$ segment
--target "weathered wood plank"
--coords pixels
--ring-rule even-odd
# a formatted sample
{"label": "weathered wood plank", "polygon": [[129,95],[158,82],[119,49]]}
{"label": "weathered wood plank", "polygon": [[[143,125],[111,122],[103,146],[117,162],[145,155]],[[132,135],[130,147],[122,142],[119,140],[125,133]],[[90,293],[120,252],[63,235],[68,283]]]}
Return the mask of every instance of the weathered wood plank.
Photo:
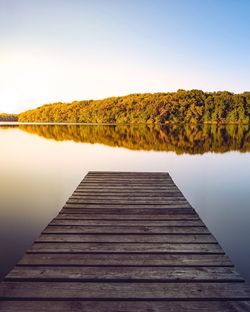
{"label": "weathered wood plank", "polygon": [[157,186],[153,185],[149,186],[150,185],[140,186],[130,185],[125,188],[123,186],[115,185],[105,185],[105,186],[100,183],[99,185],[79,185],[76,190],[79,191],[85,191],[83,190],[89,191],[94,190],[99,191],[103,191],[103,190],[107,191],[109,190],[122,192],[123,191],[127,192],[129,191],[134,192],[132,191],[144,192],[148,191],[149,192],[158,192],[156,191],[163,192],[172,192],[176,191],[176,193],[179,189],[175,186],[174,185],[168,186]]}
{"label": "weathered wood plank", "polygon": [[146,300],[140,301],[77,301],[53,301],[46,301],[4,301],[0,302],[0,311],[9,312],[73,312],[116,312],[167,312],[237,312],[250,311],[250,301],[185,301],[150,301]]}
{"label": "weathered wood plank", "polygon": [[93,204],[91,207],[90,205],[86,207],[79,207],[75,205],[68,204],[64,206],[64,207],[61,211],[62,213],[93,214],[97,214],[116,215],[120,214],[121,215],[146,215],[147,217],[150,215],[154,215],[158,217],[163,217],[170,214],[176,215],[181,214],[187,214],[194,215],[195,213],[194,209],[192,208],[145,208],[147,209],[140,208],[136,208],[132,209],[127,205],[128,208],[122,206],[122,208],[114,208],[118,206],[113,207],[107,207],[99,205],[97,206],[98,208],[93,207]]}
{"label": "weathered wood plank", "polygon": [[136,181],[145,181],[152,182],[150,181],[165,182],[172,182],[174,185],[174,183],[170,176],[162,176],[156,175],[158,176],[146,175],[137,176],[133,175],[115,175],[117,176],[109,175],[104,175],[100,176],[94,175],[87,175],[83,181],[80,182],[91,180],[100,180],[111,181],[116,180],[120,181],[127,180],[138,182]]}
{"label": "weathered wood plank", "polygon": [[55,298],[66,299],[124,299],[149,300],[154,299],[175,300],[179,299],[184,300],[190,299],[201,300],[216,300],[220,299],[239,300],[250,300],[250,288],[244,283],[194,283],[196,282],[188,283],[128,283],[124,282],[120,283],[113,283],[111,282],[101,283],[56,282],[27,282],[20,283],[18,282],[5,282],[0,285],[0,298],[31,299],[51,299]]}
{"label": "weathered wood plank", "polygon": [[137,176],[129,175],[118,175],[114,176],[110,175],[96,176],[92,176],[88,175],[79,183],[90,180],[102,180],[106,181],[119,180],[123,181],[124,180],[135,181],[135,184],[137,181],[141,182],[146,181],[150,182],[151,181],[156,181],[157,183],[162,182],[166,182],[175,184],[171,177],[169,176],[162,176],[156,175],[158,176],[146,175]]}
{"label": "weathered wood plank", "polygon": [[201,253],[214,253],[225,254],[221,248],[218,244],[208,243],[210,244],[204,243],[195,244],[193,243],[186,244],[178,243],[180,244],[172,243],[174,244],[168,243],[73,243],[75,244],[63,242],[64,243],[59,242],[57,243],[34,243],[28,251],[30,253],[42,252],[47,253],[49,252],[54,253],[58,253],[62,252],[69,253],[79,253],[83,252],[88,253]]}
{"label": "weathered wood plank", "polygon": [[134,221],[143,221],[141,220],[150,221],[158,221],[179,220],[183,220],[181,221],[190,220],[199,220],[199,216],[196,214],[171,214],[157,215],[147,214],[149,215],[141,214],[113,214],[111,215],[98,213],[100,214],[90,214],[84,213],[86,214],[78,213],[59,213],[56,217],[57,220],[91,220],[113,220]]}
{"label": "weathered wood plank", "polygon": [[70,197],[67,201],[67,203],[80,205],[84,204],[84,205],[88,204],[113,205],[115,204],[120,205],[148,205],[157,206],[161,205],[177,207],[190,207],[187,201],[182,199],[176,200],[176,201],[172,199],[141,199],[134,198],[134,199],[129,198],[123,199],[125,198],[120,198],[116,199],[112,198],[98,198],[94,199],[84,198],[78,198]]}
{"label": "weathered wood plank", "polygon": [[226,267],[194,267],[190,268],[186,267],[86,267],[65,267],[61,266],[55,267],[46,267],[16,267],[9,273],[5,279],[7,281],[27,281],[31,280],[38,281],[79,281],[85,282],[90,281],[126,281],[135,282],[139,281],[164,282],[193,281],[206,282],[204,281],[213,282],[224,282],[228,281],[232,282],[239,281],[243,281],[243,280],[234,268]]}
{"label": "weathered wood plank", "polygon": [[63,220],[53,219],[50,224],[51,225],[74,225],[101,226],[158,226],[162,227],[171,226],[177,226],[175,227],[182,226],[194,226],[192,227],[199,226],[204,226],[204,223],[200,220],[183,220],[153,221],[146,221],[142,220],[134,221],[113,220],[115,221],[109,220]]}
{"label": "weathered wood plank", "polygon": [[[117,186],[124,187],[132,187],[143,188],[147,187],[151,188],[151,184],[147,182],[142,183],[144,182],[130,183],[129,181],[125,182],[111,182],[107,181],[97,182],[84,181],[77,187],[94,186],[112,186],[119,187]],[[154,187],[160,187],[165,188],[170,187],[174,189],[175,188],[174,185],[170,182],[164,182],[160,183],[153,183]]]}
{"label": "weathered wood plank", "polygon": [[[78,189],[88,187],[101,187],[99,186],[105,187],[107,186],[112,187],[119,188],[117,187],[125,188],[130,187],[134,189],[134,188],[141,189],[152,189],[151,185],[149,184],[134,184],[127,182],[129,183],[115,183],[117,182],[111,183],[100,182],[98,183],[90,182],[86,182],[81,184],[76,188]],[[154,188],[162,188],[165,190],[169,190],[167,189],[173,190],[177,189],[171,184],[155,184],[154,182]]]}
{"label": "weathered wood plank", "polygon": [[128,199],[129,200],[138,201],[149,202],[153,200],[158,201],[162,201],[166,202],[170,201],[173,202],[175,201],[180,202],[178,201],[183,201],[187,202],[184,197],[179,195],[175,196],[171,194],[172,195],[166,196],[162,196],[158,195],[154,196],[147,196],[149,197],[143,196],[134,196],[126,195],[126,194],[122,196],[118,195],[113,195],[109,194],[109,196],[102,196],[104,195],[97,193],[99,194],[84,195],[86,194],[71,194],[73,195],[68,198],[71,199],[91,200],[99,199],[97,200],[112,200],[110,201],[116,200],[114,201],[120,200],[124,200]]}
{"label": "weathered wood plank", "polygon": [[126,175],[131,175],[142,176],[147,175],[154,176],[165,176],[170,177],[169,173],[168,172],[156,171],[147,171],[149,172],[143,171],[107,171],[103,170],[101,171],[89,171],[87,175],[85,176],[96,175],[113,175],[111,176],[119,175],[117,176]]}
{"label": "weathered wood plank", "polygon": [[171,196],[184,198],[181,192],[175,191],[177,190],[163,191],[147,191],[133,190],[129,191],[123,190],[125,191],[119,190],[105,190],[107,189],[101,190],[92,189],[94,190],[78,189],[77,189],[73,192],[72,196],[87,196],[92,197],[96,196],[105,197],[128,197],[132,198],[137,197],[142,197],[144,198],[153,197],[153,198],[158,196],[163,197],[171,197]]}
{"label": "weathered wood plank", "polygon": [[160,178],[171,179],[171,176],[168,174],[160,173],[154,172],[156,173],[146,172],[118,172],[96,173],[97,174],[89,172],[88,173],[85,177],[86,178],[101,177],[108,176],[112,178],[120,178],[126,176],[132,178],[130,177],[139,178],[147,177],[150,178]]}
{"label": "weathered wood plank", "polygon": [[93,194],[90,196],[86,196],[83,194],[73,194],[69,197],[68,201],[73,200],[76,202],[93,203],[102,203],[100,204],[107,202],[110,198],[110,204],[143,204],[147,206],[148,205],[155,205],[154,203],[161,205],[168,205],[187,204],[189,205],[188,201],[182,195],[174,196],[167,196],[163,197],[157,196],[150,196],[146,197],[132,196],[128,195],[127,197],[125,196],[114,195],[116,196],[109,195],[111,197],[99,195],[99,193],[97,194]]}
{"label": "weathered wood plank", "polygon": [[144,235],[113,235],[101,234],[97,235],[79,234],[42,234],[35,242],[104,242],[137,243],[155,243],[153,242],[160,243],[215,243],[216,241],[214,237],[210,234],[206,235],[196,235],[188,234],[182,235],[180,234],[176,235],[170,234],[172,235],[154,235],[148,234]]}
{"label": "weathered wood plank", "polygon": [[148,253],[140,254],[69,254],[48,254],[25,254],[23,258],[19,261],[18,265],[25,265],[32,266],[51,265],[55,266],[59,265],[68,266],[124,266],[175,266],[197,266],[195,267],[204,266],[232,266],[230,259],[224,254],[208,254],[204,255],[196,254],[146,254]]}
{"label": "weathered wood plank", "polygon": [[103,181],[108,183],[108,182],[112,183],[117,181],[122,183],[125,182],[125,183],[130,182],[135,184],[138,183],[154,183],[158,184],[163,183],[171,184],[175,185],[175,184],[171,178],[167,177],[155,177],[149,176],[139,177],[125,176],[121,177],[115,176],[117,177],[108,176],[110,177],[105,176],[101,177],[86,176],[80,183],[81,184],[87,182],[96,182]]}
{"label": "weathered wood plank", "polygon": [[139,187],[146,186],[152,186],[150,185],[159,186],[170,186],[172,187],[176,185],[170,180],[162,179],[137,179],[139,180],[131,179],[114,179],[110,178],[104,179],[90,178],[88,179],[84,179],[79,185],[79,186],[90,185],[122,185],[141,186]]}
{"label": "weathered wood plank", "polygon": [[103,179],[120,180],[124,179],[139,180],[155,180],[160,181],[158,180],[168,181],[172,181],[171,177],[166,175],[165,176],[161,175],[153,175],[149,174],[145,175],[124,174],[115,175],[111,174],[107,175],[93,175],[87,174],[84,180],[95,179]]}
{"label": "weathered wood plank", "polygon": [[[75,192],[79,192],[83,193],[84,192],[103,193],[101,192],[108,193],[106,192],[115,193],[128,193],[132,194],[143,193],[151,194],[164,193],[178,193],[178,188],[174,187],[153,187],[155,186],[149,187],[138,187],[132,186],[124,188],[124,187],[116,185],[117,186],[109,186],[98,185],[94,186],[78,186],[75,190]],[[180,194],[184,195],[181,193],[180,193]]]}
{"label": "weathered wood plank", "polygon": [[113,177],[117,176],[120,177],[126,175],[131,176],[135,176],[139,177],[148,176],[153,177],[151,176],[161,177],[170,178],[170,177],[169,173],[165,172],[154,172],[136,171],[98,171],[92,172],[94,171],[89,171],[86,177],[93,176],[101,176],[110,175]]}
{"label": "weathered wood plank", "polygon": [[141,178],[135,177],[130,177],[126,176],[120,177],[111,177],[113,176],[107,177],[100,177],[86,176],[84,180],[80,183],[89,182],[103,182],[101,181],[110,182],[114,182],[118,181],[119,182],[123,182],[140,183],[164,183],[173,183],[171,179],[164,177],[151,177],[149,176]]}
{"label": "weathered wood plank", "polygon": [[165,192],[163,193],[169,192],[173,192],[182,193],[180,189],[175,185],[173,184],[169,185],[160,187],[153,184],[140,186],[137,186],[131,183],[128,187],[128,188],[125,189],[118,185],[104,185],[100,182],[97,186],[89,185],[84,184],[84,185],[79,184],[76,188],[76,191],[80,191],[84,192],[85,191],[89,191],[89,189],[99,191],[106,190],[106,191],[111,189],[118,192],[122,192],[137,191],[142,193],[146,193],[146,190],[157,193],[158,192]]}
{"label": "weathered wood plank", "polygon": [[[187,203],[157,204],[144,204],[136,203],[138,204],[128,203],[121,204],[117,203],[109,203],[108,201],[105,203],[102,202],[98,203],[89,203],[91,202],[85,203],[80,203],[74,202],[66,203],[64,207],[67,208],[71,208],[69,207],[76,208],[98,208],[105,209],[103,208],[129,209],[133,209],[135,212],[137,208],[141,208],[145,210],[148,209],[175,209],[180,208],[178,209],[192,208],[188,202]],[[157,213],[157,211],[154,212]]]}
{"label": "weathered wood plank", "polygon": [[162,181],[160,180],[167,181],[173,181],[170,176],[156,175],[146,174],[148,175],[135,175],[131,174],[127,175],[123,174],[115,175],[110,174],[102,175],[91,175],[87,174],[84,179],[83,181],[90,179],[98,179],[109,180],[109,179],[113,180],[120,179],[139,180],[143,181],[144,180],[157,180]]}
{"label": "weathered wood plank", "polygon": [[141,234],[139,233],[148,234],[205,234],[209,234],[208,228],[204,227],[193,227],[189,226],[185,227],[186,226],[180,227],[168,227],[146,226],[111,226],[113,227],[105,226],[64,226],[49,225],[43,232],[48,234],[61,233],[70,234],[75,233],[77,234],[86,233],[93,234],[91,233],[110,234]]}

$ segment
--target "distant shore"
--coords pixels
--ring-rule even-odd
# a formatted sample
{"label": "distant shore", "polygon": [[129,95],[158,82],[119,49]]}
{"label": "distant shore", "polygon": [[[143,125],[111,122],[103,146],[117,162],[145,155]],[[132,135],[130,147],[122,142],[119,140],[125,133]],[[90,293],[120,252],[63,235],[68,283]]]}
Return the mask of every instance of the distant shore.
{"label": "distant shore", "polygon": [[13,122],[5,121],[0,121],[0,126],[9,125],[17,125],[15,126],[22,125],[77,125],[81,126],[79,125],[85,126],[83,125],[94,126],[137,126],[142,125],[155,127],[158,126],[181,126],[188,125],[192,126],[213,125],[223,126],[230,125],[249,125],[250,127],[250,123],[232,122],[211,122],[189,123],[180,122],[170,123],[172,122],[164,123],[148,123],[144,122],[138,123],[94,123],[96,122],[91,123],[91,122],[87,123],[65,122],[27,122],[11,121]]}
{"label": "distant shore", "polygon": [[114,97],[98,100],[75,101],[71,103],[58,103],[46,104],[37,108],[18,114],[0,114],[0,120],[8,122],[17,122],[63,124],[87,124],[100,125],[146,124],[153,125],[178,124],[182,123],[187,124],[250,124],[250,92],[245,92],[238,94],[226,91],[212,92],[205,92],[201,90],[178,90],[177,92],[132,94],[124,96]]}

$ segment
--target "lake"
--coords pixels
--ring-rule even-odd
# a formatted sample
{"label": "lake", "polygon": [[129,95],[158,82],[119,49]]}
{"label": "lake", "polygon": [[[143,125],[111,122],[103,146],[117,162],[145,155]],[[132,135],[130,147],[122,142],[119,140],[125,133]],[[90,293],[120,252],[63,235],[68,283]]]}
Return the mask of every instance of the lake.
{"label": "lake", "polygon": [[169,172],[175,182],[222,246],[244,278],[250,283],[250,127],[233,125],[177,126],[154,126],[139,125],[135,126],[75,125],[11,125],[1,124],[0,129],[0,274],[1,279],[13,267],[52,218],[56,216],[65,202],[88,171],[94,170],[145,171],[162,171]]}

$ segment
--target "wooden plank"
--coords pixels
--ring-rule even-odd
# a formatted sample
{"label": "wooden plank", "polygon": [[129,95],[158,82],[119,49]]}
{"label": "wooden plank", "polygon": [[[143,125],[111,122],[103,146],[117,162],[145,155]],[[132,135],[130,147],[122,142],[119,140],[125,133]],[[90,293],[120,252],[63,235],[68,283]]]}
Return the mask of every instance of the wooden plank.
{"label": "wooden plank", "polygon": [[77,189],[73,192],[72,196],[88,196],[92,197],[96,195],[102,197],[132,197],[130,198],[138,197],[142,197],[144,198],[161,196],[162,197],[172,197],[170,196],[179,197],[177,196],[184,198],[181,192],[175,191],[177,190],[161,191],[147,191],[133,190],[129,191],[123,190],[103,190],[105,191],[93,189],[89,190],[83,189]]}
{"label": "wooden plank", "polygon": [[82,185],[95,183],[93,184],[103,184],[101,183],[108,184],[121,184],[140,185],[153,185],[151,184],[158,185],[173,185],[173,184],[172,180],[155,178],[156,179],[150,178],[141,179],[129,178],[86,178],[79,184]]}
{"label": "wooden plank", "polygon": [[63,253],[61,252],[70,253],[200,253],[198,254],[207,253],[214,253],[225,254],[221,248],[218,244],[208,243],[210,244],[204,243],[195,244],[193,243],[186,244],[178,243],[180,244],[172,243],[174,244],[168,243],[73,243],[75,244],[63,242],[64,243],[59,242],[57,243],[34,243],[28,251],[30,253],[42,252],[45,253],[51,252],[52,253]]}
{"label": "wooden plank", "polygon": [[[106,192],[107,193],[128,193],[132,194],[143,193],[151,194],[164,193],[178,193],[178,189],[173,187],[169,188],[163,187],[155,187],[157,188],[151,187],[142,187],[140,188],[131,186],[126,188],[118,186],[105,186],[102,185],[98,186],[90,186],[84,187],[78,186],[80,187],[76,188],[75,192],[79,192],[81,193],[85,192],[98,193]],[[184,195],[181,193],[180,193],[180,194]]]}
{"label": "wooden plank", "polygon": [[114,196],[110,195],[110,197],[100,195],[102,194],[96,193],[97,194],[93,194],[90,196],[86,196],[83,194],[73,194],[68,198],[68,202],[70,201],[75,202],[82,203],[80,202],[87,203],[92,203],[96,204],[98,203],[103,204],[107,204],[110,199],[110,204],[122,204],[120,205],[128,204],[137,205],[142,204],[146,206],[151,205],[174,205],[184,204],[189,205],[188,201],[182,195],[180,196],[164,196],[166,197],[154,196],[143,197],[137,196],[122,196],[116,195]]}
{"label": "wooden plank", "polygon": [[186,226],[180,227],[168,227],[146,226],[111,226],[113,227],[105,226],[64,226],[49,225],[43,232],[48,234],[61,233],[70,234],[74,233],[79,234],[83,233],[88,234],[96,233],[105,234],[141,234],[139,233],[146,234],[204,234],[209,234],[208,228],[204,227],[190,227],[192,226],[184,227]]}
{"label": "wooden plank", "polygon": [[88,184],[83,185],[79,185],[76,190],[82,190],[80,191],[87,190],[100,190],[127,191],[125,192],[132,191],[139,191],[143,192],[150,191],[154,192],[158,191],[162,192],[162,191],[166,192],[170,191],[178,191],[178,189],[177,187],[173,185],[165,186],[158,186],[152,185],[138,186],[130,184],[125,188],[122,186],[115,184],[116,185],[112,185],[106,184],[108,185],[104,185],[101,183],[97,185],[86,185]]}
{"label": "wooden plank", "polygon": [[239,282],[243,280],[234,268],[226,267],[201,267],[197,268],[179,267],[86,267],[65,267],[61,266],[53,267],[46,267],[16,267],[9,273],[5,279],[7,281],[55,281],[79,281],[86,282],[91,281],[95,282],[106,281],[110,282],[114,281],[147,282],[170,282],[177,281],[182,282],[186,281],[213,282]]}
{"label": "wooden plank", "polygon": [[167,199],[149,199],[125,198],[127,199],[121,198],[116,199],[112,198],[98,198],[94,199],[84,198],[76,198],[70,197],[67,201],[67,203],[80,205],[83,204],[92,204],[111,205],[115,205],[113,204],[122,205],[153,205],[151,206],[164,205],[168,206],[181,207],[179,206],[189,207],[188,201],[181,199],[175,201],[173,198]]}
{"label": "wooden plank", "polygon": [[90,176],[86,176],[84,180],[81,182],[86,181],[109,181],[111,182],[116,181],[120,182],[119,181],[123,182],[124,181],[131,181],[132,183],[143,182],[153,183],[155,182],[157,183],[164,182],[162,183],[169,182],[167,183],[171,182],[173,183],[171,179],[166,177],[154,177],[150,176],[140,177],[133,176],[135,177],[123,176],[119,176],[115,177],[113,176],[105,177],[97,176],[99,177]]}
{"label": "wooden plank", "polygon": [[196,254],[146,254],[148,253],[140,254],[69,254],[52,254],[47,253],[43,254],[25,254],[23,258],[19,261],[18,265],[36,266],[46,265],[55,266],[59,265],[68,266],[124,266],[133,266],[182,266],[180,267],[189,266],[193,266],[197,267],[204,266],[232,266],[230,259],[224,254],[202,254],[204,255]]}
{"label": "wooden plank", "polygon": [[140,193],[140,192],[144,194],[148,192],[156,193],[162,193],[160,192],[167,193],[168,193],[174,192],[183,194],[182,193],[178,188],[178,187],[174,185],[159,187],[154,185],[154,184],[137,187],[135,185],[131,184],[126,188],[122,188],[121,186],[117,185],[113,186],[109,185],[102,185],[102,183],[101,183],[96,186],[90,185],[83,185],[79,184],[75,191],[79,191],[83,192],[88,191],[95,191],[97,192],[106,191],[112,190],[116,192],[122,192],[120,193],[127,192],[125,193],[133,192],[135,193],[136,191]]}
{"label": "wooden plank", "polygon": [[94,173],[88,172],[89,173],[85,176],[86,178],[91,177],[113,177],[111,178],[118,177],[124,177],[124,176],[128,177],[143,178],[147,177],[152,178],[152,177],[156,178],[160,178],[171,179],[171,177],[168,173],[158,172],[152,173],[154,172],[108,172],[104,173],[102,172],[98,173]]}
{"label": "wooden plank", "polygon": [[92,194],[93,192],[98,193],[118,193],[122,194],[126,193],[131,195],[142,194],[143,196],[148,194],[157,196],[159,194],[170,194],[174,193],[183,195],[182,194],[182,193],[178,188],[173,186],[169,187],[159,188],[153,186],[149,187],[147,187],[146,191],[143,187],[137,188],[132,186],[134,185],[130,185],[129,189],[126,188],[108,186],[104,186],[101,184],[97,187],[88,187],[80,186],[75,189],[75,192],[88,193]]}
{"label": "wooden plank", "polygon": [[91,183],[103,183],[112,184],[116,183],[120,184],[147,185],[145,184],[152,185],[161,185],[159,184],[165,185],[169,185],[176,186],[173,180],[167,178],[151,177],[138,178],[134,177],[86,177],[86,178],[82,180],[79,184],[80,185]]}
{"label": "wooden plank", "polygon": [[130,172],[124,171],[120,172],[116,171],[104,172],[103,171],[93,172],[90,171],[86,176],[86,177],[105,176],[117,177],[128,176],[135,176],[138,178],[146,176],[153,177],[158,177],[171,178],[168,172]]}
{"label": "wooden plank", "polygon": [[135,185],[147,185],[149,186],[160,185],[176,187],[176,184],[172,181],[174,180],[163,178],[149,178],[151,177],[145,178],[138,178],[140,179],[127,177],[121,178],[107,177],[103,178],[99,177],[100,178],[95,178],[91,177],[93,178],[86,178],[82,180],[79,184],[79,185],[83,185],[91,183],[96,183],[94,184],[100,183],[113,184],[117,183]]}
{"label": "wooden plank", "polygon": [[151,183],[157,182],[155,183],[172,183],[174,184],[172,179],[168,177],[150,176],[139,176],[141,177],[135,176],[127,176],[123,175],[125,176],[86,176],[85,178],[81,183],[92,181],[98,181],[96,182],[103,181],[107,181],[111,182],[116,181],[122,181],[120,182],[126,181],[130,181],[133,183],[142,183],[146,182]]}
{"label": "wooden plank", "polygon": [[237,312],[250,311],[250,301],[234,301],[230,300],[226,301],[182,301],[152,301],[148,300],[138,301],[88,301],[56,301],[46,301],[4,301],[0,302],[0,311],[9,312],[19,312],[23,311],[28,312],[67,312],[71,311],[78,312],[130,312],[134,311],[139,312],[167,312],[233,312]]}
{"label": "wooden plank", "polygon": [[114,171],[106,172],[102,172],[98,171],[100,172],[87,172],[89,173],[85,176],[88,177],[98,177],[96,176],[105,177],[121,177],[125,176],[132,177],[140,178],[149,177],[157,177],[161,178],[162,177],[168,179],[172,177],[168,174],[170,173],[162,172],[122,172]]}
{"label": "wooden plank", "polygon": [[171,184],[175,185],[172,179],[164,177],[152,177],[150,176],[141,178],[135,177],[124,177],[126,176],[120,177],[111,177],[113,176],[107,177],[92,177],[88,176],[80,182],[80,184],[89,183],[95,182],[94,183],[102,181],[106,183],[111,183],[111,184],[117,181],[121,183],[146,184]]}
{"label": "wooden plank", "polygon": [[[181,208],[183,209],[188,208],[192,208],[189,203],[182,203],[174,204],[176,203],[170,204],[149,204],[151,205],[145,204],[129,204],[123,203],[125,204],[107,203],[109,202],[103,203],[89,203],[91,202],[86,203],[82,203],[70,202],[71,203],[66,203],[64,207],[67,208],[98,208],[105,209],[103,208],[130,209],[134,209],[132,210],[136,211],[136,209],[141,208],[144,210],[149,209],[174,209]],[[154,212],[157,213],[157,211]]]}
{"label": "wooden plank", "polygon": [[184,283],[128,283],[125,282],[119,283],[108,282],[104,283],[96,283],[88,282],[84,283],[72,282],[35,282],[24,282],[20,284],[19,282],[5,282],[0,285],[0,298],[31,299],[52,299],[56,298],[63,299],[113,299],[120,300],[118,299],[151,300],[161,299],[168,300],[185,300],[189,299],[198,300],[216,300],[220,299],[239,300],[250,300],[250,290],[245,283],[204,283],[200,282]]}
{"label": "wooden plank", "polygon": [[124,175],[128,174],[129,175],[147,175],[154,176],[152,175],[161,176],[170,176],[168,172],[156,171],[120,171],[117,170],[113,171],[98,170],[98,171],[93,170],[88,172],[87,176],[92,175],[104,175],[109,174],[114,175],[118,175],[120,176],[124,174]]}
{"label": "wooden plank", "polygon": [[133,179],[160,179],[169,180],[173,181],[170,175],[149,174],[124,174],[120,173],[122,174],[115,174],[117,175],[111,174],[100,174],[102,175],[96,174],[87,174],[85,177],[85,179],[93,178],[102,179],[109,179],[107,178],[116,179],[120,179],[124,178]]}
{"label": "wooden plank", "polygon": [[179,220],[198,220],[200,219],[198,215],[196,214],[171,214],[157,215],[149,214],[148,215],[142,214],[111,214],[113,215],[100,213],[98,214],[93,214],[95,213],[90,214],[84,213],[86,214],[78,213],[59,213],[56,217],[57,220],[91,220],[113,220],[134,221],[140,220],[151,221],[158,221]]}
{"label": "wooden plank", "polygon": [[141,188],[146,186],[147,187],[151,187],[151,185],[154,185],[154,187],[167,187],[169,186],[173,188],[175,187],[171,181],[167,182],[168,181],[162,182],[156,182],[150,183],[146,181],[143,180],[139,182],[134,182],[134,183],[129,180],[117,181],[110,181],[106,180],[100,181],[86,181],[84,180],[78,185],[83,187],[86,186],[92,186],[99,185],[106,186],[104,185],[113,186],[128,186],[139,187]]}
{"label": "wooden plank", "polygon": [[157,186],[157,187],[152,186],[152,187],[148,186],[140,187],[133,186],[131,185],[127,187],[119,186],[120,185],[109,186],[104,185],[100,184],[101,185],[83,186],[78,186],[75,191],[78,192],[98,192],[111,192],[128,193],[128,192],[132,194],[141,193],[159,193],[163,192],[172,193],[170,192],[178,193],[178,188],[174,187],[161,187]]}
{"label": "wooden plank", "polygon": [[165,204],[169,205],[174,204],[172,205],[179,204],[185,204],[188,202],[182,197],[176,197],[176,201],[174,197],[157,197],[153,198],[133,197],[134,198],[129,197],[125,198],[126,197],[117,197],[119,196],[107,198],[109,197],[95,196],[80,196],[74,195],[70,197],[69,198],[67,202],[76,203],[92,203],[97,204],[95,203],[108,204],[145,204],[150,205]]}
{"label": "wooden plank", "polygon": [[64,206],[64,208],[60,211],[63,213],[91,214],[95,214],[118,215],[118,214],[123,215],[138,215],[138,214],[147,216],[154,215],[158,217],[163,217],[170,214],[176,215],[181,214],[187,214],[194,215],[195,213],[194,209],[192,208],[145,208],[147,209],[139,208],[130,208],[130,206],[120,208],[116,206],[110,207],[104,207],[100,205],[97,206],[98,208],[89,205],[88,207],[79,207],[75,205],[68,204]]}
{"label": "wooden plank", "polygon": [[153,221],[146,221],[142,220],[134,221],[113,220],[115,221],[109,220],[63,220],[53,219],[50,224],[51,225],[78,225],[85,226],[83,225],[90,226],[143,226],[160,226],[158,227],[174,226],[178,227],[183,226],[190,226],[194,227],[199,226],[204,226],[204,223],[200,220],[183,220]]}
{"label": "wooden plank", "polygon": [[122,243],[126,242],[131,243],[162,243],[215,243],[216,241],[214,237],[210,234],[206,235],[187,235],[189,234],[181,235],[182,234],[176,235],[153,235],[149,234],[145,235],[113,235],[101,234],[97,235],[79,234],[42,234],[35,242],[100,242],[98,243],[105,242],[118,242]]}
{"label": "wooden plank", "polygon": [[100,193],[92,194],[73,193],[69,198],[73,198],[77,199],[77,198],[85,200],[101,199],[101,200],[105,199],[106,201],[107,199],[114,200],[122,200],[126,199],[138,201],[138,200],[143,201],[159,200],[164,201],[184,201],[186,202],[185,198],[181,195],[181,197],[179,194],[175,195],[171,194],[168,194],[168,196],[153,195],[149,196],[139,195],[135,195],[125,194],[121,195],[117,194],[113,195],[111,193],[104,195]]}

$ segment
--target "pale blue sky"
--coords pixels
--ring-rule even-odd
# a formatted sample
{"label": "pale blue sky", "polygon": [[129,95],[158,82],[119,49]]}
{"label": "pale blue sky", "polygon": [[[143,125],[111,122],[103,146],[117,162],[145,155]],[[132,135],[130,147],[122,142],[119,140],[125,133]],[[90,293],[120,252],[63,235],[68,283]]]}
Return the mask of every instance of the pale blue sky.
{"label": "pale blue sky", "polygon": [[129,0],[69,0],[0,0],[0,111],[20,111],[50,102],[100,98],[138,92],[174,91],[178,89],[229,90],[235,92],[250,90],[250,0]]}

